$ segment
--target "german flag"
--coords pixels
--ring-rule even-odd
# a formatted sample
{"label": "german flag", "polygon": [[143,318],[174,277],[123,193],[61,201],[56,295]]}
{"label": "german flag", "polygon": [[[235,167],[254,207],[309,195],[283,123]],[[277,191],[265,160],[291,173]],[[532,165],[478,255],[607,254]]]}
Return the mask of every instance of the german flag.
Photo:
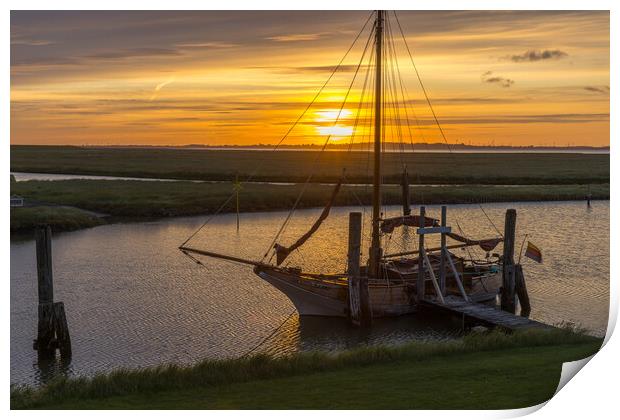
{"label": "german flag", "polygon": [[539,263],[542,263],[542,253],[540,249],[536,246],[530,242],[528,240],[528,244],[525,252],[525,256],[530,258],[535,261]]}

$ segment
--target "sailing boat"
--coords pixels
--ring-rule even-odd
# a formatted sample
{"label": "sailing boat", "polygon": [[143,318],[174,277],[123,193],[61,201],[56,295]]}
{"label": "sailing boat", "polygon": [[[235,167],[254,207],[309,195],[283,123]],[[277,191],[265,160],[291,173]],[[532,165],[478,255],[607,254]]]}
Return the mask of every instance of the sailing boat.
{"label": "sailing boat", "polygon": [[[488,253],[502,241],[501,237],[479,240],[473,240],[452,232],[445,222],[445,207],[442,212],[442,221],[426,216],[422,207],[419,215],[411,215],[408,206],[408,184],[402,184],[407,203],[403,215],[384,219],[382,211],[382,142],[384,135],[384,49],[394,47],[384,36],[386,16],[385,11],[375,11],[367,21],[374,17],[373,26],[366,45],[372,44],[374,52],[374,77],[373,176],[371,240],[367,264],[359,264],[359,249],[350,250],[347,272],[331,274],[306,272],[302,268],[282,266],[292,251],[302,246],[320,227],[322,222],[327,218],[343,183],[337,183],[329,201],[318,219],[303,236],[289,246],[273,243],[272,254],[276,261],[255,261],[188,246],[189,238],[179,249],[194,260],[198,256],[205,256],[253,266],[256,274],[282,292],[290,299],[301,316],[351,317],[353,312],[359,312],[358,304],[360,299],[373,318],[404,315],[415,312],[424,299],[435,298],[443,300],[445,296],[458,295],[471,302],[494,302],[502,282],[502,274],[498,262],[469,260],[451,253],[451,249],[478,246]],[[392,254],[384,254],[381,237],[403,227],[415,227],[420,237],[418,249]],[[424,235],[441,234],[442,247],[425,249]],[[455,240],[458,244],[446,245],[447,237]],[[438,282],[435,273],[440,273]]]}

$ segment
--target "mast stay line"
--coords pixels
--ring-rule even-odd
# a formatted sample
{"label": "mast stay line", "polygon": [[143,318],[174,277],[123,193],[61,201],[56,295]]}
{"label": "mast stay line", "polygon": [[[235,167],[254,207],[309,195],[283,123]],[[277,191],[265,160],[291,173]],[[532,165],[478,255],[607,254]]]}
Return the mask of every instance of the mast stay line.
{"label": "mast stay line", "polygon": [[186,254],[190,253],[221,259],[239,263],[259,267],[271,267],[271,264],[267,264],[263,262],[255,261],[228,255],[222,254],[217,253],[184,246],[180,246],[179,250]]}

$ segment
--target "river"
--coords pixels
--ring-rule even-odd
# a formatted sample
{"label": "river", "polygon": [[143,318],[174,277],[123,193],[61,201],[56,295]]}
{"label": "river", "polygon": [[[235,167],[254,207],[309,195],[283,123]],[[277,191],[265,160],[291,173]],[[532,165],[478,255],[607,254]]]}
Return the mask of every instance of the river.
{"label": "river", "polygon": [[[205,217],[184,217],[141,223],[119,223],[55,235],[53,245],[55,300],[65,302],[73,347],[73,357],[69,363],[38,364],[32,341],[36,334],[36,274],[34,241],[16,238],[11,239],[11,384],[36,384],[45,382],[60,372],[87,375],[120,367],[142,367],[171,362],[190,363],[207,357],[220,358],[241,356],[252,350],[276,354],[313,350],[336,350],[364,344],[397,343],[409,340],[444,340],[459,337],[459,325],[441,319],[410,317],[377,321],[370,331],[362,332],[348,327],[344,320],[309,319],[300,321],[286,297],[253,274],[251,267],[205,258],[199,266],[176,248],[205,221]],[[454,205],[449,207],[448,218],[454,229],[460,226],[469,237],[489,237],[497,234],[493,225],[503,230],[503,215],[507,208],[517,208],[517,246],[525,236],[543,250],[544,264],[538,264],[528,259],[522,260],[532,305],[531,318],[549,323],[573,322],[583,327],[593,334],[603,336],[606,330],[609,300],[609,201],[596,201],[589,210],[583,202],[553,202],[484,204],[486,217],[478,205]],[[191,245],[252,259],[262,259],[287,212],[241,214],[241,228],[237,233],[235,215],[218,215],[191,240]],[[325,272],[343,270],[346,259],[347,214],[355,208],[333,208],[330,217],[312,239],[291,257],[291,264]],[[283,236],[282,243],[288,244],[307,229],[322,209],[307,209],[296,212]],[[397,252],[412,241],[405,232],[386,239],[386,252]],[[438,206],[427,206],[427,215],[438,216]],[[389,207],[385,210],[394,215],[398,208]],[[478,258],[484,258],[482,251],[473,251]]]}

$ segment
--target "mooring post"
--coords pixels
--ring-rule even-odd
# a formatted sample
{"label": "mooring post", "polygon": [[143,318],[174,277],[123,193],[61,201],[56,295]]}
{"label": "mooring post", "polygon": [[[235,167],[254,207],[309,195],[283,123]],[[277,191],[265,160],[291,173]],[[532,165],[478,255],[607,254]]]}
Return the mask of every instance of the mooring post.
{"label": "mooring post", "polygon": [[403,216],[407,216],[411,214],[410,201],[410,191],[408,174],[406,166],[404,168],[402,178],[402,194]]}
{"label": "mooring post", "polygon": [[516,312],[515,293],[515,272],[514,251],[515,241],[516,219],[516,209],[508,209],[505,216],[504,245],[503,257],[502,261],[503,267],[503,277],[501,303],[501,309],[514,314]]}
{"label": "mooring post", "polygon": [[[416,285],[417,293],[417,299],[419,303],[424,299],[425,293],[425,273],[424,262],[425,256],[424,233],[419,233],[419,247],[418,270],[418,276]],[[421,205],[420,209],[420,213],[419,224],[422,229],[425,227],[425,207]]]}
{"label": "mooring post", "polygon": [[521,307],[520,316],[528,318],[531,312],[531,305],[527,289],[522,267],[520,264],[515,264],[515,285],[516,293],[519,299],[520,305]]}
{"label": "mooring post", "polygon": [[349,319],[352,324],[359,326],[361,321],[360,290],[360,257],[361,235],[361,212],[351,212],[349,215],[349,232],[347,274],[348,278],[349,302]]}
{"label": "mooring post", "polygon": [[50,226],[39,226],[35,231],[38,289],[38,321],[37,338],[34,343],[34,349],[38,351],[40,358],[49,358],[54,356],[56,348],[60,349],[61,356],[67,358],[71,356],[71,341],[63,303],[53,301],[53,276],[52,253],[52,234]]}
{"label": "mooring post", "polygon": [[[445,297],[446,291],[446,266],[445,268],[446,260],[446,234],[442,230],[441,235],[441,242],[440,265],[440,274],[439,272],[440,280],[440,288],[441,292]],[[445,206],[441,206],[441,227],[445,228],[447,224],[447,206],[443,205]]]}
{"label": "mooring post", "polygon": [[54,352],[53,342],[55,337],[54,331],[53,296],[53,283],[51,239],[51,230],[50,226],[40,226],[35,230],[37,267],[38,291],[38,325],[37,338],[35,344],[36,349],[43,353],[47,353]]}
{"label": "mooring post", "polygon": [[349,316],[351,323],[357,326],[367,326],[371,325],[372,319],[368,287],[368,277],[360,275],[361,234],[362,230],[362,214],[359,212],[351,212],[349,215],[349,233],[348,256],[348,268],[347,272],[349,289]]}
{"label": "mooring post", "polygon": [[61,357],[65,358],[70,358],[72,354],[70,335],[63,302],[57,302],[53,304],[54,317],[54,325],[56,336],[57,344]]}

